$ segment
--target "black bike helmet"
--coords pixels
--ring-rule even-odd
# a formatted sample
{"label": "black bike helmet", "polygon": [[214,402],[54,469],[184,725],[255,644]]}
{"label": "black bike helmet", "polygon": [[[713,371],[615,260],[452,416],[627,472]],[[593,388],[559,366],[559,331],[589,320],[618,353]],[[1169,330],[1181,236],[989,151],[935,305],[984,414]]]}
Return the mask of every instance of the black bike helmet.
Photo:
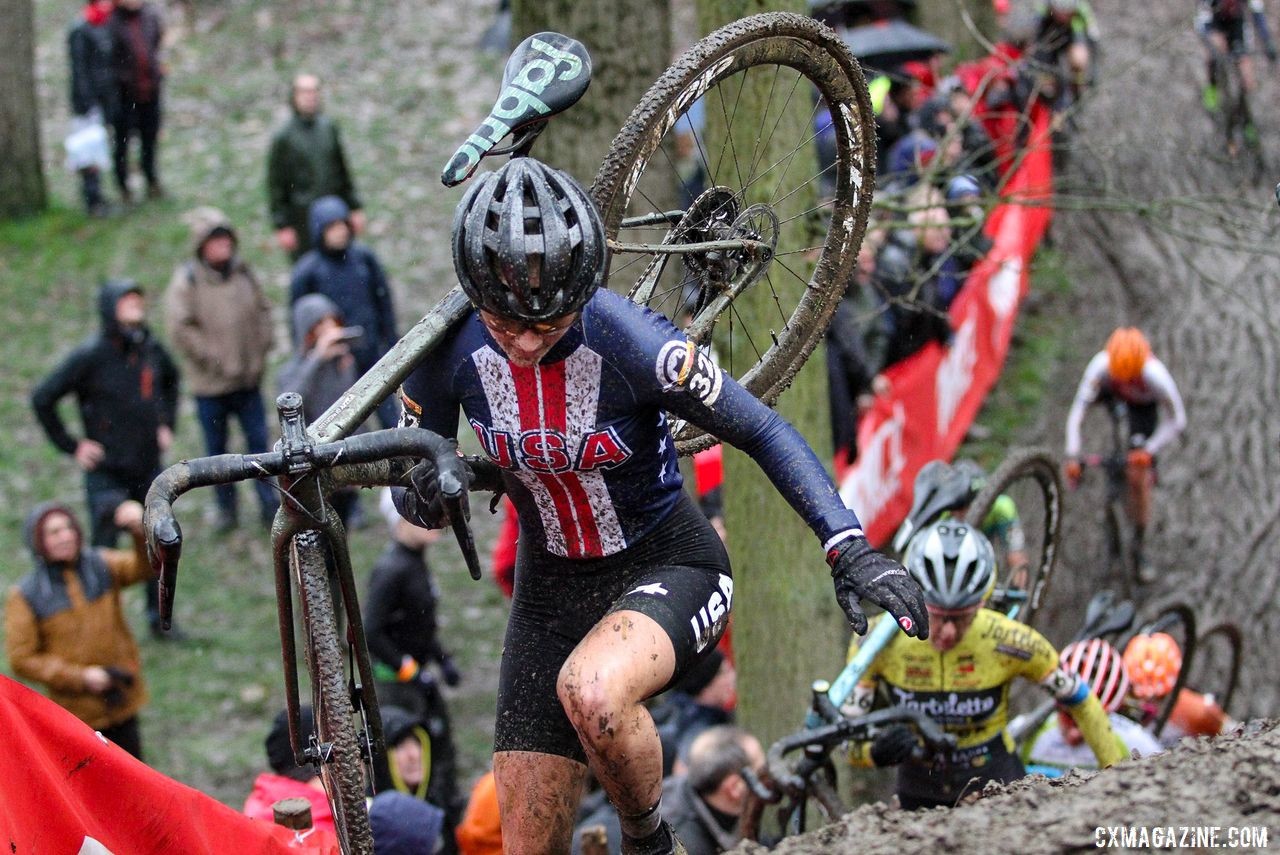
{"label": "black bike helmet", "polygon": [[598,210],[586,191],[569,175],[531,158],[515,157],[496,171],[480,176],[457,206],[453,226],[453,255],[456,274],[472,304],[502,317],[527,322],[543,322],[581,310],[602,282],[606,259],[604,230]]}

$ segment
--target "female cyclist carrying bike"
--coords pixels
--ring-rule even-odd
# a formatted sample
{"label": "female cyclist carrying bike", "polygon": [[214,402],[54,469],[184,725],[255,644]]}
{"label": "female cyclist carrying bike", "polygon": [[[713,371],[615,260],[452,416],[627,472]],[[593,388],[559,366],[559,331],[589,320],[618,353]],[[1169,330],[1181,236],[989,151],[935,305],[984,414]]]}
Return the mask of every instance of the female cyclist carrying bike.
{"label": "female cyclist carrying bike", "polygon": [[[750,454],[823,542],[840,604],[857,632],[866,631],[860,597],[884,606],[910,635],[927,636],[927,619],[918,589],[900,565],[873,550],[816,457],[795,430],[721,371],[665,318],[601,288],[608,259],[601,219],[588,194],[572,178],[531,158],[520,157],[479,178],[458,206],[453,228],[454,267],[474,309],[404,383],[405,422],[454,437],[461,409],[516,505],[522,534],[500,676],[494,766],[505,845],[509,852],[568,852],[574,815],[588,763],[620,813],[626,854],[683,851],[660,816],[661,750],[656,730],[642,702],[676,682],[715,642],[726,625],[734,591],[730,566],[721,540],[682,488],[666,412],[698,425]],[[431,528],[446,523],[430,471],[421,466],[412,489],[398,491],[397,502],[406,519]]]}

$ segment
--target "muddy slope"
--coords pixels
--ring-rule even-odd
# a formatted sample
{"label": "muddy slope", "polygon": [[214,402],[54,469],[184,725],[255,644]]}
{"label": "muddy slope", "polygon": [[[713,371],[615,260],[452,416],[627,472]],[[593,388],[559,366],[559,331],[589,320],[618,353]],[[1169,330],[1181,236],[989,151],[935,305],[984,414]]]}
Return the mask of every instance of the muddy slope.
{"label": "muddy slope", "polygon": [[[1053,782],[1037,775],[1002,789],[993,785],[978,801],[955,808],[909,813],[880,804],[864,806],[834,825],[802,837],[785,840],[772,851],[783,855],[869,855],[932,851],[963,853],[1018,852],[1028,855],[1094,850],[1098,841],[1109,842],[1109,826],[1173,828],[1178,837],[1185,826],[1219,826],[1219,846],[1228,843],[1228,828],[1262,829],[1271,847],[1280,831],[1280,728],[1274,720],[1249,736],[1230,735],[1214,740],[1187,741],[1170,752],[1125,763],[1099,774],[1075,773]],[[766,851],[755,844],[742,844],[733,851],[739,855]],[[1258,851],[1261,841],[1255,840],[1245,851]]]}
{"label": "muddy slope", "polygon": [[[1280,389],[1276,368],[1280,355],[1280,260],[1280,220],[1271,190],[1280,173],[1274,166],[1256,176],[1240,162],[1230,162],[1198,100],[1203,75],[1198,43],[1190,30],[1191,3],[1149,4],[1138,15],[1130,4],[1104,0],[1094,3],[1104,32],[1102,78],[1093,100],[1083,110],[1063,183],[1064,205],[1093,209],[1062,212],[1053,226],[1053,237],[1074,276],[1074,295],[1062,318],[1071,328],[1072,358],[1055,368],[1052,401],[1026,440],[1061,450],[1065,415],[1084,363],[1117,324],[1140,324],[1180,385],[1190,421],[1182,440],[1162,454],[1155,523],[1148,551],[1163,578],[1143,593],[1145,603],[1179,595],[1196,605],[1203,626],[1224,618],[1242,625],[1246,638],[1243,682],[1232,711],[1239,716],[1273,716],[1280,706],[1274,666],[1263,655],[1280,640],[1280,615],[1275,606],[1280,576],[1280,496],[1275,487],[1280,466]],[[1100,566],[1100,484],[1071,495],[1065,520],[1067,536],[1053,600],[1061,608],[1050,637],[1064,640],[1078,623],[1076,610],[1091,590],[1107,583]],[[1265,79],[1254,102],[1271,162],[1280,165],[1280,127],[1276,120],[1277,81]],[[1086,444],[1101,452],[1108,448],[1106,417],[1096,411],[1086,424]]]}

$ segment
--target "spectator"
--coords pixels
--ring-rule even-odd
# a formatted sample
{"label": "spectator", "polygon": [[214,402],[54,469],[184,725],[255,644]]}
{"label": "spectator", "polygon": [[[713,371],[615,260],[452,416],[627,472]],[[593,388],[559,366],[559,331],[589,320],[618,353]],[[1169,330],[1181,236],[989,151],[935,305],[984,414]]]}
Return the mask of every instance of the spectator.
{"label": "spectator", "polygon": [[923,252],[932,252],[940,239],[937,235],[944,230],[930,194],[925,194],[919,206],[910,216],[911,224],[920,228],[899,228],[891,231],[877,258],[873,281],[890,305],[886,320],[888,332],[884,364],[890,366],[912,355],[931,340],[945,343],[951,336],[950,324],[940,292],[940,279],[922,266]]}
{"label": "spectator", "polygon": [[713,649],[695,664],[683,680],[674,687],[652,713],[662,743],[664,772],[670,773],[677,759],[683,759],[689,745],[698,734],[713,726],[727,723],[732,720],[732,709],[736,702],[736,670],[719,649]]}
{"label": "spectator", "polygon": [[156,168],[157,143],[161,122],[161,91],[166,68],[161,55],[164,25],[159,9],[146,0],[115,0],[115,8],[109,23],[112,51],[112,64],[118,89],[119,113],[115,126],[114,164],[116,178],[124,202],[132,203],[132,195],[128,185],[128,150],[131,137],[136,131],[141,145],[140,164],[146,180],[148,198],[161,198],[164,192]]}
{"label": "spectator", "polygon": [[[112,41],[108,25],[113,9],[113,0],[91,0],[85,4],[68,32],[70,84],[70,101],[74,125],[78,123],[87,126],[98,124],[112,127],[117,120],[119,109],[119,97],[112,68]],[[76,165],[81,179],[82,195],[90,216],[104,216],[111,212],[102,192],[100,166],[96,164]]]}
{"label": "spectator", "polygon": [[299,74],[293,81],[290,100],[293,116],[273,137],[268,157],[267,177],[270,213],[277,243],[295,262],[312,247],[312,240],[308,228],[308,217],[311,205],[316,199],[331,195],[340,197],[351,210],[350,221],[357,235],[364,230],[364,214],[349,169],[337,126],[321,112],[322,103],[319,78],[310,74]]}
{"label": "spectator", "polygon": [[[949,307],[963,283],[963,273],[955,256],[950,217],[946,207],[939,204],[933,204],[912,212],[907,220],[916,230],[919,253],[916,265],[923,275],[934,280],[933,291],[936,297],[936,308],[944,313]],[[939,201],[936,193],[930,193],[930,202]]]}
{"label": "spectator", "polygon": [[[331,810],[322,781],[312,765],[298,766],[288,734],[287,710],[281,710],[274,719],[264,745],[270,771],[259,774],[245,803],[243,813],[252,818],[271,822],[275,821],[272,806],[279,800],[289,798],[304,798],[310,803],[313,827],[336,833]],[[300,732],[304,737],[314,731],[314,716],[311,706],[299,707]]]}
{"label": "spectator", "polygon": [[383,492],[382,510],[391,530],[391,540],[373,567],[365,603],[364,623],[378,686],[378,695],[382,702],[400,706],[418,715],[426,714],[440,694],[430,665],[436,664],[446,684],[455,687],[462,678],[451,657],[438,641],[436,617],[438,592],[426,560],[426,547],[440,538],[440,532],[424,529],[407,522],[394,509],[387,490]]}
{"label": "spectator", "polygon": [[[350,344],[361,336],[360,329],[345,326],[340,310],[331,300],[320,294],[310,294],[295,302],[292,312],[294,354],[280,370],[277,378],[279,392],[296,392],[302,396],[304,417],[308,423],[314,422],[358,379]],[[344,526],[350,527],[352,512],[358,500],[356,488],[346,488],[334,492],[329,498]]]}
{"label": "spectator", "polygon": [[[151,336],[146,323],[146,306],[141,287],[133,280],[107,280],[98,291],[101,331],[77,347],[32,392],[32,406],[50,442],[73,457],[84,472],[91,546],[115,548],[120,531],[112,515],[125,499],[141,501],[161,466],[161,458],[172,442],[179,391],[179,374],[168,352]],[[175,640],[182,636],[175,628],[163,632],[158,619],[158,584],[154,579],[147,586],[147,617],[153,637]],[[76,396],[84,435],[77,441],[69,432],[57,409],[59,401],[69,394]]]}
{"label": "spectator", "polygon": [[463,819],[456,831],[456,839],[460,855],[502,855],[503,849],[500,819],[494,773],[491,769],[477,781],[472,790]]}
{"label": "spectator", "polygon": [[[687,772],[663,779],[662,795],[664,814],[689,855],[716,855],[734,847],[739,841],[737,825],[745,804],[747,785],[740,772],[749,767],[758,772],[764,765],[764,753],[758,739],[739,728],[728,725],[717,725],[702,732],[689,746]],[[584,834],[598,839],[602,830],[610,852],[617,851],[620,840],[620,828],[616,812],[606,800],[599,808],[578,824],[574,836],[574,853],[591,851],[583,843]]]}
{"label": "spectator", "polygon": [[[260,386],[272,339],[271,308],[253,271],[237,254],[237,237],[228,219],[217,209],[202,206],[189,214],[194,257],[176,268],[166,295],[166,317],[170,338],[188,362],[189,377],[209,455],[226,453],[230,417],[238,418],[250,454],[268,450],[268,433]],[[217,486],[218,517],[214,528],[225,533],[239,522],[234,484]],[[278,503],[268,482],[256,480],[262,522],[269,527]]]}
{"label": "spectator", "polygon": [[[310,226],[314,247],[294,267],[290,290],[291,305],[310,293],[323,294],[337,305],[346,323],[361,329],[363,336],[351,343],[358,374],[364,374],[397,342],[391,291],[382,267],[374,253],[366,245],[354,241],[355,228],[347,204],[338,196],[324,196],[311,205]],[[378,418],[384,428],[395,427],[399,419],[398,406],[393,396],[389,396],[378,408]]]}
{"label": "spectator", "polygon": [[442,821],[447,832],[443,851],[455,854],[454,831],[461,818],[466,803],[458,795],[456,775],[456,756],[451,736],[448,717],[439,715],[418,716],[398,706],[383,704],[381,708],[384,738],[387,752],[385,768],[380,767],[375,780],[377,792],[396,791],[439,807],[444,814]]}
{"label": "spectator", "polygon": [[69,507],[53,502],[40,504],[29,513],[25,525],[26,542],[34,557],[34,569],[9,590],[5,622],[6,652],[15,675],[47,686],[50,698],[139,760],[143,755],[137,714],[148,700],[137,643],[122,615],[120,589],[151,577],[142,531],[142,505],[126,500],[113,511],[114,524],[129,531],[133,539],[132,550],[85,548],[79,525]]}
{"label": "spectator", "polygon": [[371,801],[369,809],[369,823],[373,839],[374,855],[429,855],[442,849],[443,810],[431,804],[419,800],[400,792],[392,791],[378,793]]}
{"label": "spectator", "polygon": [[958,175],[951,178],[945,189],[945,199],[952,226],[953,251],[956,261],[960,278],[964,278],[975,263],[986,255],[994,245],[993,240],[983,232],[986,214],[983,204],[980,184],[971,175]]}

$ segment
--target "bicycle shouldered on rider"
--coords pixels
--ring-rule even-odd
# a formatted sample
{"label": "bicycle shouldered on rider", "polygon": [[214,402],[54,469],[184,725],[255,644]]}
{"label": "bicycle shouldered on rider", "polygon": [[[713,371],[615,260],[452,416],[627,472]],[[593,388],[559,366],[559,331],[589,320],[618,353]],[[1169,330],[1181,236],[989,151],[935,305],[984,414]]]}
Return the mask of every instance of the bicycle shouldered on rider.
{"label": "bicycle shouldered on rider", "polygon": [[[921,530],[910,540],[905,559],[908,570],[923,590],[931,628],[928,641],[899,634],[877,656],[856,687],[846,714],[860,715],[870,711],[882,686],[890,703],[921,711],[957,737],[956,748],[941,756],[924,753],[914,732],[904,725],[889,728],[854,752],[854,763],[899,767],[895,792],[903,808],[910,809],[955,805],[966,793],[979,791],[987,781],[1010,782],[1026,775],[1007,730],[1009,687],[1016,676],[1035,682],[1055,698],[1060,709],[1074,721],[1103,768],[1125,758],[1124,747],[1114,736],[1105,711],[1090,687],[1039,632],[983,605],[994,587],[997,572],[991,542],[977,529],[954,519],[942,519]],[[856,639],[850,650],[850,659],[859,647]]]}
{"label": "bicycle shouldered on rider", "polygon": [[[820,539],[832,569],[837,599],[857,632],[867,630],[860,598],[887,608],[909,636],[928,637],[928,620],[918,587],[899,564],[872,549],[814,453],[794,429],[722,371],[665,318],[602,288],[608,258],[600,216],[585,190],[570,177],[531,158],[519,157],[477,179],[457,208],[453,229],[454,268],[474,308],[404,383],[405,423],[454,438],[461,410],[501,475],[519,516],[522,535],[499,684],[494,767],[505,844],[510,852],[566,852],[588,763],[619,812],[625,853],[683,852],[660,813],[662,747],[643,701],[672,685],[714,647],[728,620],[734,585],[724,545],[682,487],[666,412],[696,424],[751,455]],[[414,487],[395,494],[400,513],[416,524],[439,527],[447,522],[431,465],[423,464],[413,472]]]}

